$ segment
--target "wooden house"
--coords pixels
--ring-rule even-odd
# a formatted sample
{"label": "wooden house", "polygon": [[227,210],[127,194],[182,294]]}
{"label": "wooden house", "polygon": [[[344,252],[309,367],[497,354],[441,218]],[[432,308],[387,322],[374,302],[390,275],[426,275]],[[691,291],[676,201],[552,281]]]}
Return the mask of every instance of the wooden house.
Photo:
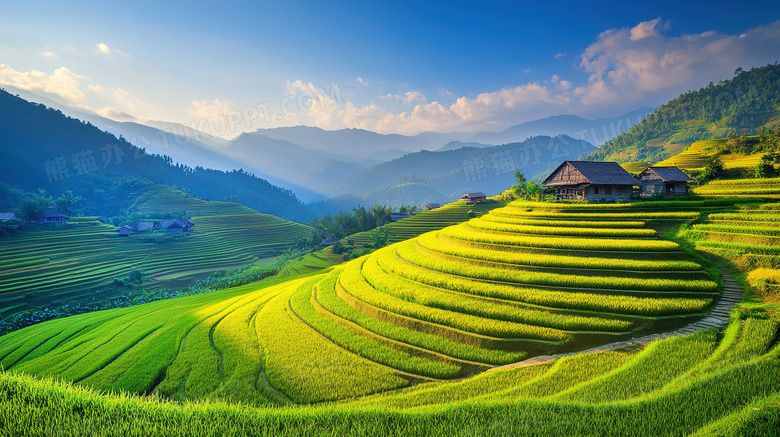
{"label": "wooden house", "polygon": [[633,187],[638,186],[639,182],[616,162],[574,161],[563,161],[541,184],[555,188],[559,199],[598,201],[602,199],[609,200],[631,199]]}
{"label": "wooden house", "polygon": [[439,208],[442,206],[438,203],[429,203],[425,205],[425,210],[430,210]]}
{"label": "wooden house", "polygon": [[464,194],[459,200],[467,204],[471,204],[484,203],[486,200],[486,195],[481,192],[471,192],[473,193]]}
{"label": "wooden house", "polygon": [[67,223],[69,217],[65,215],[58,211],[49,210],[43,214],[39,220],[39,223]]}
{"label": "wooden house", "polygon": [[389,220],[390,222],[394,222],[407,218],[411,217],[411,213],[399,213],[395,212],[389,214]]}
{"label": "wooden house", "polygon": [[642,195],[652,195],[656,194],[665,195],[683,195],[688,194],[688,182],[692,180],[690,177],[677,167],[670,166],[668,167],[649,167],[644,170],[636,177],[641,184],[642,190]]}
{"label": "wooden house", "polygon": [[124,225],[116,231],[118,232],[120,237],[129,237],[133,232],[134,234],[135,228],[133,227],[128,225]]}
{"label": "wooden house", "polygon": [[9,221],[17,219],[14,213],[0,213],[0,222],[5,221]]}
{"label": "wooden house", "polygon": [[334,235],[330,234],[325,239],[321,240],[321,246],[331,246],[335,244],[338,240]]}
{"label": "wooden house", "polygon": [[164,230],[169,233],[182,233],[189,234],[191,230],[194,225],[195,224],[188,219],[184,220],[174,219],[164,219],[160,225],[160,229]]}
{"label": "wooden house", "polygon": [[137,231],[140,232],[154,231],[159,229],[159,227],[160,223],[155,221],[149,221],[145,222],[139,222],[137,226]]}

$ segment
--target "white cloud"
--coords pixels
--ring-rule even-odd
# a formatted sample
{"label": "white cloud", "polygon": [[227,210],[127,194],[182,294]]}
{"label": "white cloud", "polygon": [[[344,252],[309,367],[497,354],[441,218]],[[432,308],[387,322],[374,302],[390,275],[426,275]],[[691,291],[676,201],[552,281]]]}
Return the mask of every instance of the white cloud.
{"label": "white cloud", "polygon": [[[598,111],[614,114],[644,105],[656,105],[689,89],[697,89],[710,81],[730,78],[736,67],[760,66],[777,60],[780,43],[780,21],[735,35],[725,35],[713,31],[692,35],[668,36],[663,33],[671,26],[659,18],[628,27],[603,31],[581,54],[579,68],[583,79],[572,79],[570,71],[561,71],[546,80],[525,83],[475,95],[457,97],[453,103],[427,100],[425,95],[404,83],[397,84],[401,93],[381,95],[376,102],[360,105],[329,93],[309,82],[291,81],[287,83],[287,92],[299,106],[304,101],[306,108],[267,122],[272,126],[312,125],[327,129],[362,128],[384,133],[414,134],[424,131],[463,131],[485,129],[502,129],[514,124],[554,115],[571,113],[585,115]],[[230,105],[220,100],[194,102],[188,113],[207,117],[230,112]],[[455,97],[449,90],[439,88],[438,95],[449,102]]]}
{"label": "white cloud", "polygon": [[96,45],[96,50],[101,53],[110,56],[113,54],[115,54],[126,57],[129,56],[129,55],[120,51],[116,49],[112,49],[107,45],[106,44],[101,42],[102,43],[100,43]]}
{"label": "white cloud", "polygon": [[43,56],[49,58],[57,57],[57,54],[49,47],[51,46],[45,46],[45,51],[40,54]]}
{"label": "white cloud", "polygon": [[697,89],[710,81],[730,78],[738,66],[748,67],[764,65],[779,59],[777,48],[780,44],[780,21],[746,31],[741,35],[727,35],[712,31],[696,34],[673,37],[664,35],[661,29],[669,29],[668,22],[661,27],[661,18],[640,23],[632,28],[614,29],[603,32],[583,53],[580,65],[590,76],[588,85],[577,88],[576,94],[581,97],[582,105],[597,105],[621,102],[630,103],[653,97],[670,98],[688,89]]}
{"label": "white cloud", "polygon": [[20,72],[5,64],[0,64],[0,84],[7,85],[34,92],[42,92],[61,97],[72,103],[80,104],[84,102],[86,96],[81,88],[80,81],[87,80],[86,76],[79,75],[74,73],[66,67],[61,67],[55,70],[50,74],[36,70],[28,72]]}
{"label": "white cloud", "polygon": [[660,22],[660,17],[653,20],[642,22],[630,29],[630,40],[635,41],[649,37],[659,36],[660,32],[658,31],[657,27]]}
{"label": "white cloud", "polygon": [[421,92],[417,91],[409,91],[401,95],[397,94],[387,94],[383,96],[378,96],[382,99],[400,101],[407,104],[410,104],[414,102],[421,102],[423,103],[427,101],[425,97]]}
{"label": "white cloud", "polygon": [[556,53],[558,54],[554,55],[554,58],[557,59],[564,57],[567,55],[567,52],[563,51],[565,52]]}
{"label": "white cloud", "polygon": [[190,108],[184,109],[187,113],[195,116],[201,119],[205,119],[218,117],[232,111],[230,102],[223,101],[215,98],[212,102],[202,101],[193,101]]}

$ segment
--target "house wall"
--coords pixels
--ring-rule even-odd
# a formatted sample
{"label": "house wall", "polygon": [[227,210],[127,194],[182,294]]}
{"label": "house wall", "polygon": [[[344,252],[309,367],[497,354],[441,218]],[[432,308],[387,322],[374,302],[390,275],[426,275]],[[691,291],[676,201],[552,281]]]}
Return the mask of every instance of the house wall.
{"label": "house wall", "polygon": [[[688,194],[687,182],[683,182],[665,183],[660,180],[650,180],[648,181],[644,181],[642,185],[642,194],[650,196],[655,194],[668,195],[683,195]],[[673,186],[671,191],[667,191],[667,185],[671,185]]]}
{"label": "house wall", "polygon": [[630,199],[632,194],[632,187],[619,185],[592,185],[587,187],[585,196],[588,201],[597,201],[602,199],[607,200],[613,200]]}

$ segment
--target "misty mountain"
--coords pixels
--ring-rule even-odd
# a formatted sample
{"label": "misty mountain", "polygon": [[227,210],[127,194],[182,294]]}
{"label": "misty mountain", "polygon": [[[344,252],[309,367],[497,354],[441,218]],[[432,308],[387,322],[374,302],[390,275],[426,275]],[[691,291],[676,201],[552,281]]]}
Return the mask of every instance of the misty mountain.
{"label": "misty mountain", "polygon": [[5,92],[0,93],[0,180],[10,186],[33,192],[43,188],[56,197],[67,189],[86,199],[78,206],[88,214],[102,216],[118,215],[132,199],[134,191],[150,184],[175,185],[199,196],[215,200],[232,199],[260,212],[303,222],[310,219],[310,214],[293,193],[243,171],[224,171],[187,167],[173,162],[171,158],[151,155],[127,142],[99,129],[90,123],[66,116],[60,111],[41,104],[31,103]]}
{"label": "misty mountain", "polygon": [[469,142],[453,141],[448,143],[436,151],[442,151],[453,150],[458,149],[464,147],[470,147],[474,148],[489,147],[494,144],[483,144],[475,142]]}
{"label": "misty mountain", "polygon": [[387,150],[398,150],[407,152],[414,152],[425,149],[435,150],[452,141],[462,140],[474,134],[470,133],[443,133],[426,132],[411,136],[396,134],[380,134],[375,132],[359,129],[324,130],[316,127],[296,126],[264,129],[260,129],[254,132],[275,139],[288,141],[308,149],[319,149],[327,152],[357,157],[364,159],[375,159],[387,156]]}
{"label": "misty mountain", "polygon": [[275,177],[289,181],[295,184],[304,186],[321,194],[327,193],[336,185],[343,183],[347,178],[364,170],[377,161],[367,161],[355,162],[355,158],[327,152],[319,149],[309,149],[285,140],[276,139],[257,133],[244,133],[231,142],[223,149],[223,153]]}
{"label": "misty mountain", "polygon": [[233,159],[220,151],[228,141],[193,129],[178,123],[152,121],[145,124],[115,121],[87,111],[82,111],[65,104],[28,91],[12,87],[3,87],[10,93],[15,94],[30,102],[40,103],[60,111],[66,116],[90,123],[100,129],[117,137],[121,137],[134,146],[145,149],[147,153],[171,157],[173,162],[192,167],[201,167],[224,171],[229,171],[242,169],[270,182],[271,184],[291,190],[304,202],[310,202],[322,199],[323,195],[263,171],[240,159]]}
{"label": "misty mountain", "polygon": [[564,135],[554,137],[540,136],[530,138],[525,141],[496,146],[478,147],[465,147],[443,151],[422,151],[408,154],[400,158],[374,166],[352,178],[337,190],[341,195],[309,207],[320,214],[338,212],[338,208],[343,208],[347,193],[356,196],[350,200],[362,200],[363,204],[378,203],[396,205],[403,203],[418,204],[433,202],[445,203],[456,200],[465,192],[481,191],[489,195],[499,194],[515,183],[514,173],[517,168],[528,178],[541,179],[563,160],[576,159],[597,149],[591,143]]}
{"label": "misty mountain", "polygon": [[640,123],[645,116],[653,112],[654,108],[643,107],[612,118],[601,118],[590,120],[574,115],[559,115],[515,125],[501,132],[483,132],[475,134],[468,138],[468,142],[475,142],[485,144],[503,144],[521,141],[534,136],[543,135],[549,136],[566,135],[574,138],[583,139],[595,145],[600,145],[626,131],[631,127]]}

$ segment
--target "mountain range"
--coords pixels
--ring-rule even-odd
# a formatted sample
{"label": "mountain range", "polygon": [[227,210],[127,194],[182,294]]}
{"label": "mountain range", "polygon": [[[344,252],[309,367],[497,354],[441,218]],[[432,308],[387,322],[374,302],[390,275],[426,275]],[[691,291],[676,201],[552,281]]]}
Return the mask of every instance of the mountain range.
{"label": "mountain range", "polygon": [[[557,116],[516,125],[500,132],[456,132],[446,133],[426,132],[411,136],[396,134],[381,134],[361,129],[326,130],[315,127],[300,126],[259,129],[250,133],[244,133],[229,141],[197,130],[182,124],[159,121],[134,122],[120,122],[43,97],[31,92],[8,87],[9,91],[29,100],[58,109],[67,115],[90,123],[152,153],[169,156],[176,162],[192,167],[199,166],[221,170],[242,169],[274,184],[291,190],[304,202],[313,202],[346,192],[344,188],[356,186],[350,180],[371,179],[370,173],[359,176],[373,167],[413,153],[438,150],[444,151],[462,148],[476,148],[521,142],[538,135],[555,136],[563,134],[597,143],[637,123],[638,119],[653,109],[643,108],[609,119],[589,120],[572,115]],[[418,154],[402,162],[410,162],[423,156]],[[374,189],[389,182],[385,180],[379,184],[370,184]],[[366,190],[362,188],[358,194],[364,195]]]}

